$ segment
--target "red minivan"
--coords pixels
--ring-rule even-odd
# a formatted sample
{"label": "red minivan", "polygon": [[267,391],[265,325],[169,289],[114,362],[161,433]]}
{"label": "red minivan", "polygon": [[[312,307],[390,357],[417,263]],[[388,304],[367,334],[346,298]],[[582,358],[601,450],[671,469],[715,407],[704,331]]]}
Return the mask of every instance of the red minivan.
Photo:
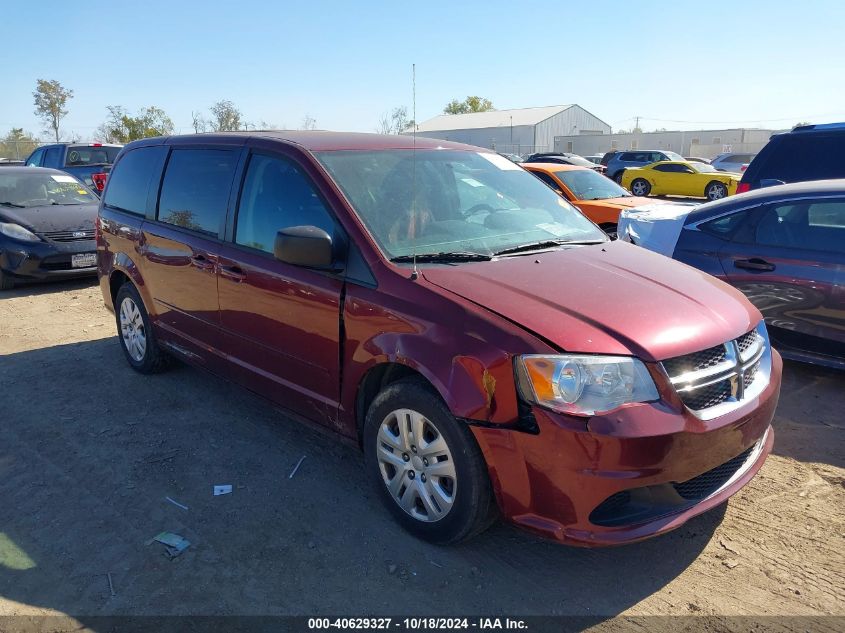
{"label": "red minivan", "polygon": [[310,131],[210,134],[144,139],[123,148],[107,183],[97,222],[98,269],[106,306],[115,312],[120,344],[131,367],[144,374],[159,371],[175,358],[206,369],[269,398],[296,417],[325,426],[361,444],[366,471],[396,519],[417,536],[439,543],[455,542],[480,532],[499,515],[524,528],[565,543],[596,546],[631,542],[670,530],[732,496],[755,475],[770,452],[783,363],[771,346],[760,314],[737,290],[697,270],[626,243],[607,240],[602,231],[532,175],[494,152],[441,140]]}

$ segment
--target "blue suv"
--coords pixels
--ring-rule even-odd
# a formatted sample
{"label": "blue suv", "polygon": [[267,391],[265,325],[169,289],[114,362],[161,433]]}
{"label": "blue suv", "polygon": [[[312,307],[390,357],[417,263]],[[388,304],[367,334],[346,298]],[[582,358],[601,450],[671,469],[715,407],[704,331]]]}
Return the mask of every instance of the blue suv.
{"label": "blue suv", "polygon": [[630,150],[616,153],[610,160],[607,165],[606,175],[618,183],[621,181],[622,175],[625,169],[629,167],[639,167],[661,161],[686,161],[683,157],[671,151],[653,150]]}

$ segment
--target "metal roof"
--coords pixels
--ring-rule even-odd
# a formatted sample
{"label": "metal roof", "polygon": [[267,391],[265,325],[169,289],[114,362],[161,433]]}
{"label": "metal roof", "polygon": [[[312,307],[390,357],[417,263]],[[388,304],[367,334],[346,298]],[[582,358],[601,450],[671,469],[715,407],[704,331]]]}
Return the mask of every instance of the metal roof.
{"label": "metal roof", "polygon": [[418,124],[417,132],[443,131],[469,129],[535,125],[553,116],[572,108],[575,104],[503,110],[463,114],[443,114]]}

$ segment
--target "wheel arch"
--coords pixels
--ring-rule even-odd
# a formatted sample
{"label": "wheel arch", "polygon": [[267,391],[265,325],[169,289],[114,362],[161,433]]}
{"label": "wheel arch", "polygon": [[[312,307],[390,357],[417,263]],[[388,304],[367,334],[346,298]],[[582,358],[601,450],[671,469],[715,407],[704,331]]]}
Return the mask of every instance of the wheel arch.
{"label": "wheel arch", "polygon": [[118,291],[123,284],[130,281],[137,289],[145,305],[144,306],[151,318],[155,318],[152,299],[148,288],[145,284],[138,268],[133,260],[126,253],[119,253],[115,255],[112,265],[112,269],[109,275],[109,288],[113,306]]}

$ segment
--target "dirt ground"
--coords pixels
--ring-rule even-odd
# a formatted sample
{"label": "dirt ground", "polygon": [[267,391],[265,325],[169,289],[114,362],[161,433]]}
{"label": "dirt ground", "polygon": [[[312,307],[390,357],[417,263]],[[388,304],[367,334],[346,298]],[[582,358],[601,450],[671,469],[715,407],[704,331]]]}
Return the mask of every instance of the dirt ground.
{"label": "dirt ground", "polygon": [[[413,539],[394,523],[364,479],[360,453],[330,437],[293,423],[265,400],[196,369],[182,366],[148,378],[130,371],[117,344],[114,322],[94,280],[18,288],[0,297],[0,615],[70,614],[77,617],[120,614],[359,614],[566,614],[608,618],[619,615],[845,615],[845,373],[786,362],[784,385],[775,424],[775,450],[758,476],[727,504],[705,514],[673,533],[636,545],[600,550],[568,548],[538,539],[501,524],[466,544],[442,549]],[[187,537],[192,545],[179,557],[169,561],[161,544],[146,542],[165,529]],[[233,494],[212,497],[214,484],[233,484]],[[819,620],[818,627],[833,630],[837,621]],[[288,477],[302,456],[304,460],[293,478]]]}

